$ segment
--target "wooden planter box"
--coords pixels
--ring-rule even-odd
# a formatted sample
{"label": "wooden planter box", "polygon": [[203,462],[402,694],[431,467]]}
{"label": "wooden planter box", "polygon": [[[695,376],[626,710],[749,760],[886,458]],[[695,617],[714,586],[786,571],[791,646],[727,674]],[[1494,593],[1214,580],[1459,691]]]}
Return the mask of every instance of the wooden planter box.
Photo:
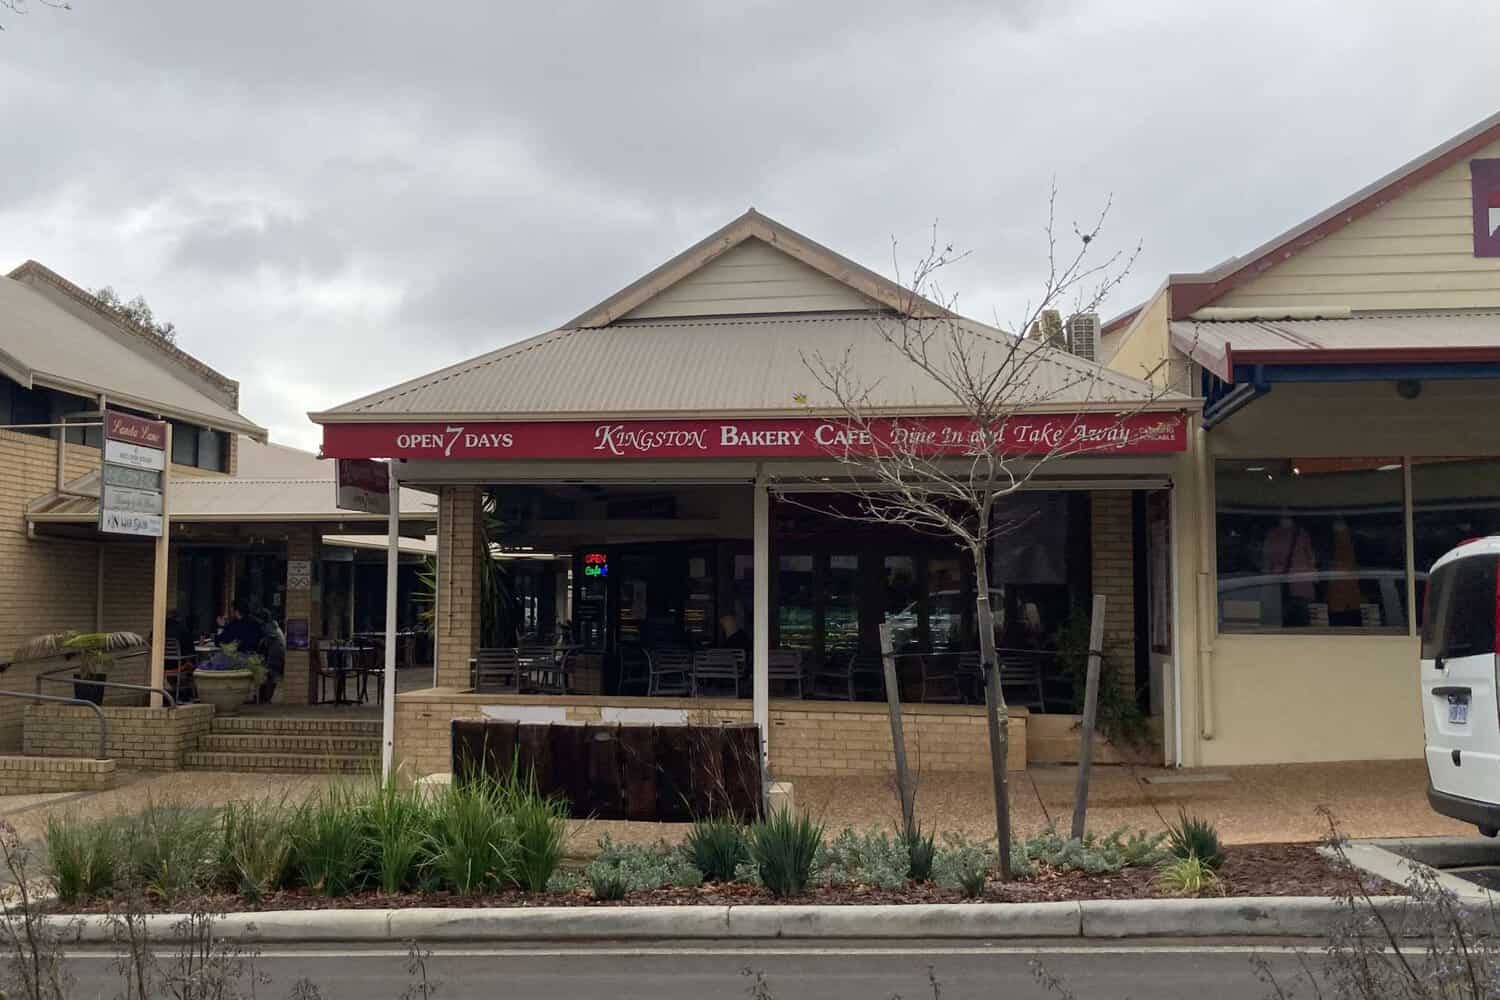
{"label": "wooden planter box", "polygon": [[758,729],[752,724],[708,725],[662,725],[602,723],[521,723],[496,720],[452,721],[453,778],[457,783],[482,775],[504,779],[517,766],[522,775],[532,774],[541,793],[564,798],[573,818],[627,819],[641,821],[689,822],[698,817],[731,815],[747,821],[761,816],[761,794]]}

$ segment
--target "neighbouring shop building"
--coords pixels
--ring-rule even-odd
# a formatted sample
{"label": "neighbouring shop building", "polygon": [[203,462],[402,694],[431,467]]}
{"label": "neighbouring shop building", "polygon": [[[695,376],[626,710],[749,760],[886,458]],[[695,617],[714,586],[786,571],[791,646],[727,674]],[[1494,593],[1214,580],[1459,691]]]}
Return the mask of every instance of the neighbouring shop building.
{"label": "neighbouring shop building", "polygon": [[[32,692],[37,671],[57,666],[52,661],[12,662],[12,652],[31,636],[69,630],[150,632],[153,565],[151,540],[105,535],[97,530],[100,452],[99,406],[171,421],[174,433],[170,467],[172,531],[168,570],[168,604],[194,636],[212,633],[215,619],[238,597],[287,625],[306,621],[309,644],[288,652],[286,677],[277,699],[300,704],[314,696],[318,638],[384,626],[384,571],[362,575],[353,540],[362,532],[385,532],[385,516],[337,510],[332,466],[307,453],[267,443],[265,431],[238,413],[238,384],[148,331],[115,317],[82,289],[33,261],[0,278],[0,460],[5,466],[0,495],[5,515],[0,534],[0,689]],[[410,492],[401,499],[414,548],[435,528],[435,504],[428,495]],[[21,747],[25,702],[0,698],[0,753]],[[415,626],[418,609],[411,598],[422,553],[413,551],[402,571],[402,626]],[[145,684],[146,656],[121,660],[111,679]],[[106,704],[136,695],[111,691]],[[288,567],[300,562],[309,572],[289,575]]]}
{"label": "neighbouring shop building", "polygon": [[[889,742],[879,684],[868,673],[882,623],[892,627],[913,750],[928,770],[981,770],[987,766],[983,709],[972,690],[946,677],[963,653],[977,649],[972,566],[948,538],[832,517],[849,504],[850,469],[836,461],[847,427],[818,391],[803,355],[848,356],[864,380],[879,384],[878,412],[945,434],[964,432],[952,398],[893,350],[881,335],[896,315],[938,308],[753,210],[558,329],[311,416],[323,426],[326,457],[396,459],[399,479],[438,494],[436,687],[400,695],[396,713],[396,754],[419,773],[445,768],[450,720],[488,715],[544,719],[648,718],[659,709],[762,722],[776,774],[850,773],[887,767]],[[1090,432],[1100,443],[1055,459],[1007,501],[1003,515],[1026,527],[993,543],[990,584],[1000,643],[1036,671],[1011,688],[1014,767],[1032,759],[1066,759],[1076,743],[1073,684],[1056,650],[1095,592],[1107,595],[1106,655],[1121,691],[1155,722],[1147,759],[1173,759],[1171,490],[1193,401],[1053,347],[1041,347],[1037,378],[1056,388],[1041,406],[1013,418],[1017,433]],[[522,646],[565,644],[580,653],[567,683],[538,693],[473,691],[471,663],[486,646]],[[535,614],[495,630],[481,554],[498,546],[560,555],[533,585]],[[741,649],[747,672],[684,692],[662,664],[718,648]],[[1005,344],[1005,333],[967,320],[954,320],[977,343]],[[769,677],[771,655],[799,663],[794,673]]]}
{"label": "neighbouring shop building", "polygon": [[1500,115],[1463,133],[1265,244],[1204,273],[1172,275],[1146,304],[1106,326],[1104,354],[1118,372],[1141,375],[1169,359],[1159,378],[1198,397],[1189,445],[1175,476],[1178,606],[1183,759],[1188,765],[1421,757],[1424,735],[1417,661],[1427,567],[1465,538],[1500,532]]}

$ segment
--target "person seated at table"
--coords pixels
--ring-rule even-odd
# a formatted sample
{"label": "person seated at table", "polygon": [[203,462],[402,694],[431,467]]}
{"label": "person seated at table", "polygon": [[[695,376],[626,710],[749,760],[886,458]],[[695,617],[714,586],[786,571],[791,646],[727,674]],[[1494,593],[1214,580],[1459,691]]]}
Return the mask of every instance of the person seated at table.
{"label": "person seated at table", "polygon": [[248,604],[243,598],[235,600],[229,610],[228,617],[220,616],[215,623],[220,627],[213,641],[220,647],[234,642],[239,650],[246,653],[255,653],[263,636],[261,628],[248,617]]}
{"label": "person seated at table", "polygon": [[276,619],[269,612],[262,610],[256,615],[256,620],[262,630],[261,647],[265,662],[265,679],[260,688],[259,703],[264,704],[269,703],[284,673],[287,647],[285,635]]}
{"label": "person seated at table", "polygon": [[724,638],[720,644],[721,648],[742,650],[745,654],[748,663],[753,649],[752,639],[740,625],[736,616],[732,614],[726,614],[720,618],[720,625]]}

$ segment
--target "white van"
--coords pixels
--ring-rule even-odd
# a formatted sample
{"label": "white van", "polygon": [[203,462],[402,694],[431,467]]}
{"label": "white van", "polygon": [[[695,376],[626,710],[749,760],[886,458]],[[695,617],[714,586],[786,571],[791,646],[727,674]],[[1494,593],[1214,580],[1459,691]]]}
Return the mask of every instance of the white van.
{"label": "white van", "polygon": [[1426,611],[1421,638],[1421,680],[1430,805],[1439,813],[1476,825],[1483,835],[1494,838],[1500,830],[1500,702],[1497,698],[1497,635],[1500,626],[1500,537],[1488,537],[1463,543],[1437,560],[1430,575],[1425,600]]}

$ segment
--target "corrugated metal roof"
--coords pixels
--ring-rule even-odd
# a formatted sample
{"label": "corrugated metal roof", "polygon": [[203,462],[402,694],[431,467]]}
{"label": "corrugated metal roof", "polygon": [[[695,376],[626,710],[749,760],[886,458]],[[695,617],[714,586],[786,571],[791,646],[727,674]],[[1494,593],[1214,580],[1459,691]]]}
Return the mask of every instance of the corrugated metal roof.
{"label": "corrugated metal roof", "polygon": [[[385,515],[345,511],[335,507],[335,481],[331,475],[322,479],[292,478],[173,477],[170,498],[172,519],[197,522],[282,521],[385,521]],[[97,518],[98,475],[96,471],[69,484],[64,493],[52,492],[32,504],[27,511],[29,519],[87,522]],[[425,492],[402,487],[400,498],[402,520],[428,520],[436,518],[436,498]]]}
{"label": "corrugated metal roof", "polygon": [[157,360],[58,305],[38,290],[14,278],[0,276],[0,370],[25,385],[39,383],[73,392],[102,393],[121,404],[223,430],[263,437],[266,431],[172,372],[165,359]]}
{"label": "corrugated metal roof", "polygon": [[1178,320],[1170,323],[1172,345],[1224,379],[1231,379],[1233,362],[1323,363],[1391,360],[1412,362],[1479,359],[1493,352],[1500,360],[1500,312],[1431,312],[1356,315],[1345,318],[1211,321]]}
{"label": "corrugated metal roof", "polygon": [[[850,368],[872,391],[870,405],[910,409],[955,407],[954,397],[887,343],[880,332],[895,323],[892,317],[862,312],[627,321],[596,329],[561,329],[517,343],[313,416],[319,421],[469,417],[533,419],[587,415],[591,417],[679,413],[793,413],[833,404],[818,388],[803,359],[817,352],[836,362],[848,354]],[[1150,399],[1154,391],[1147,384],[1061,351],[1026,342],[1025,349],[1044,352],[1028,394],[1039,402],[1073,405]],[[958,319],[956,329],[997,365],[1012,341],[1006,333],[971,321]]]}

